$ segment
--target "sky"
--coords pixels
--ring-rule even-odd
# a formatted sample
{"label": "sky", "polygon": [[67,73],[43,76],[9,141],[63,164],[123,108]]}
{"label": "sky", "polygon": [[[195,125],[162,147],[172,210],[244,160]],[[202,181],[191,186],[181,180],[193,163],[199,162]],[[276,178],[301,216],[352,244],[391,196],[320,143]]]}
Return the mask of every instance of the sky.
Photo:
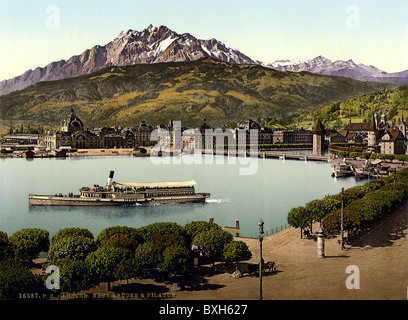
{"label": "sky", "polygon": [[37,67],[43,67],[51,62],[69,58],[97,45],[105,45],[115,38],[121,31],[131,29],[141,31],[150,25],[157,26],[164,25],[178,33],[187,32],[200,39],[216,39],[256,60],[267,62],[284,59],[310,59],[321,55],[333,61],[351,59],[355,62],[374,66],[386,72],[396,72],[408,70],[408,0],[139,0],[0,0],[0,80],[9,79]]}

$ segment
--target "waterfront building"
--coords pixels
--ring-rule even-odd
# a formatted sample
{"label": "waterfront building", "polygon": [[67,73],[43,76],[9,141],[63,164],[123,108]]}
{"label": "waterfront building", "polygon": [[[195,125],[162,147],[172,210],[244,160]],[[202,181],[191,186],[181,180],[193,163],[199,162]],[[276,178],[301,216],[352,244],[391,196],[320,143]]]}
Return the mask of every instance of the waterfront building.
{"label": "waterfront building", "polygon": [[62,121],[59,131],[45,135],[40,138],[40,143],[48,149],[59,149],[62,147],[68,147],[80,149],[113,148],[133,148],[137,146],[150,146],[155,144],[156,142],[150,140],[150,135],[153,130],[154,129],[143,121],[142,122],[139,127],[123,128],[109,128],[105,127],[99,128],[95,128],[91,130],[85,129],[83,122],[75,113],[73,109],[71,109],[71,115]]}
{"label": "waterfront building", "polygon": [[251,130],[258,130],[258,144],[270,144],[274,143],[273,141],[274,131],[268,128],[261,127],[258,123],[251,119],[248,119],[236,125],[235,132],[237,141],[246,141],[246,144],[250,144],[250,134]]}
{"label": "waterfront building", "polygon": [[380,148],[380,152],[384,154],[406,154],[406,139],[403,134],[399,129],[385,129],[380,132],[380,136],[377,140],[377,144],[378,144]]}
{"label": "waterfront building", "polygon": [[[337,131],[338,135],[342,136],[346,142],[353,143],[359,143],[366,142],[367,144],[366,150],[369,152],[377,152],[387,154],[404,154],[408,151],[406,146],[407,140],[406,136],[407,128],[402,115],[401,121],[394,125],[387,124],[386,115],[383,113],[380,117],[380,121],[378,121],[378,115],[374,112],[370,122],[356,123],[349,122],[349,124],[343,129]],[[337,140],[342,140],[338,136],[334,135],[332,136]],[[334,143],[333,139],[331,135],[330,143]]]}
{"label": "waterfront building", "polygon": [[146,120],[142,120],[140,125],[138,126],[140,127],[134,127],[131,129],[134,135],[135,142],[135,146],[152,146],[156,144],[158,142],[154,141],[151,141],[150,138],[151,134],[154,129],[152,126],[148,126],[145,121]]}
{"label": "waterfront building", "polygon": [[39,140],[39,136],[36,134],[10,134],[5,136],[2,140],[2,144],[17,145],[24,145],[29,146],[29,145],[33,146],[37,145]]}
{"label": "waterfront building", "polygon": [[277,130],[273,132],[273,134],[272,143],[277,144],[309,144],[313,143],[313,135],[312,131],[308,130],[301,129],[299,130]]}

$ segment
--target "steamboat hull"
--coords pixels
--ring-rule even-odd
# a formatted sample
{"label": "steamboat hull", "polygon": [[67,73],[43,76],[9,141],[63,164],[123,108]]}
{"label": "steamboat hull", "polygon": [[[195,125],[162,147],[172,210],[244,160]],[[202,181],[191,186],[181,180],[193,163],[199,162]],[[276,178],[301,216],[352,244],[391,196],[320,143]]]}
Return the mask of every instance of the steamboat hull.
{"label": "steamboat hull", "polygon": [[84,198],[77,196],[72,197],[64,196],[55,196],[29,195],[29,204],[35,206],[123,206],[140,205],[161,204],[184,203],[188,203],[205,202],[205,199],[211,195],[207,193],[199,193],[189,196],[176,196],[170,197],[148,198],[129,199],[127,198],[114,198],[108,199],[96,198],[92,199],[88,198]]}
{"label": "steamboat hull", "polygon": [[79,194],[75,195],[71,194],[67,195],[58,194],[54,195],[45,195],[29,194],[29,204],[35,206],[121,206],[159,204],[184,203],[197,202],[203,202],[211,195],[208,193],[195,193],[194,185],[197,184],[193,180],[173,182],[133,183],[113,181],[114,171],[110,171],[109,177],[105,187],[95,185],[92,187],[83,187],[79,189]]}

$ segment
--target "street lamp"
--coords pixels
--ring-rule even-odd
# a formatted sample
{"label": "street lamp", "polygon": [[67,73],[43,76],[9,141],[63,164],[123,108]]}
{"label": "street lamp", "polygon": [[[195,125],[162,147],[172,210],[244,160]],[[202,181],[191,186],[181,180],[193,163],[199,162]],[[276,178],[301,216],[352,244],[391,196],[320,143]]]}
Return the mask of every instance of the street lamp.
{"label": "street lamp", "polygon": [[260,298],[258,299],[262,300],[263,299],[262,294],[262,271],[263,267],[262,248],[262,244],[264,233],[263,229],[264,223],[262,220],[259,223],[259,234],[260,252],[260,258],[259,269],[260,287]]}

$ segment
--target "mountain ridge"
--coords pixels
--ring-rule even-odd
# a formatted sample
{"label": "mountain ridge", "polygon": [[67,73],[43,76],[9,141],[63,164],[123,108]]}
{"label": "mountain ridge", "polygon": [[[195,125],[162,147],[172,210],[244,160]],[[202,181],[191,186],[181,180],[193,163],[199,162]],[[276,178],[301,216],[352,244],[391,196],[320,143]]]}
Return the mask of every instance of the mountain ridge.
{"label": "mountain ridge", "polygon": [[374,66],[361,64],[357,64],[351,59],[346,61],[340,60],[332,61],[323,56],[319,56],[312,59],[278,60],[272,63],[265,64],[265,66],[281,71],[301,72],[302,71],[310,72],[316,74],[346,77],[362,81],[369,81],[374,82],[389,83],[400,86],[401,85],[408,85],[408,70],[392,73],[388,73],[379,69]]}
{"label": "mountain ridge", "polygon": [[187,62],[205,58],[209,58],[231,63],[242,64],[260,65],[277,70],[297,72],[305,71],[317,74],[340,76],[362,81],[369,81],[399,85],[408,84],[408,70],[395,73],[387,73],[374,67],[361,64],[355,64],[352,60],[344,61],[338,60],[333,62],[322,56],[311,59],[278,60],[272,63],[264,63],[253,59],[237,50],[231,48],[214,38],[207,40],[201,40],[188,33],[180,34],[162,25],[158,27],[150,25],[142,31],[138,31],[130,29],[121,31],[112,41],[104,45],[97,45],[65,60],[54,61],[43,67],[28,70],[21,75],[10,79],[0,81],[0,96],[23,89],[38,82],[58,80],[95,72],[111,66],[124,66],[138,64],[151,64],[163,62]]}
{"label": "mountain ridge", "polygon": [[103,46],[98,45],[86,50],[82,54],[73,56],[67,60],[54,61],[44,67],[39,67],[33,70],[29,70],[19,76],[0,82],[0,95],[23,89],[38,82],[57,80],[92,73],[110,66],[123,66],[139,64],[166,62],[194,61],[203,58],[210,58],[222,61],[241,64],[253,64],[257,63],[237,50],[228,47],[221,42],[213,38],[209,40],[200,40],[188,33],[178,34],[165,26],[155,27],[149,25],[146,29],[139,31],[131,30],[121,31],[115,39]]}
{"label": "mountain ridge", "polygon": [[283,72],[257,65],[228,63],[207,58],[188,62],[172,62],[126,66],[111,66],[90,74],[60,80],[39,82],[23,90],[0,96],[0,117],[4,122],[29,121],[55,126],[74,108],[87,126],[135,125],[142,120],[154,125],[167,123],[169,119],[180,120],[187,126],[201,125],[204,118],[215,126],[221,126],[228,122],[238,122],[248,118],[267,117],[284,117],[300,110],[309,110],[330,103],[351,97],[384,89],[391,86],[377,83],[363,82],[346,78],[318,75],[305,72]]}

